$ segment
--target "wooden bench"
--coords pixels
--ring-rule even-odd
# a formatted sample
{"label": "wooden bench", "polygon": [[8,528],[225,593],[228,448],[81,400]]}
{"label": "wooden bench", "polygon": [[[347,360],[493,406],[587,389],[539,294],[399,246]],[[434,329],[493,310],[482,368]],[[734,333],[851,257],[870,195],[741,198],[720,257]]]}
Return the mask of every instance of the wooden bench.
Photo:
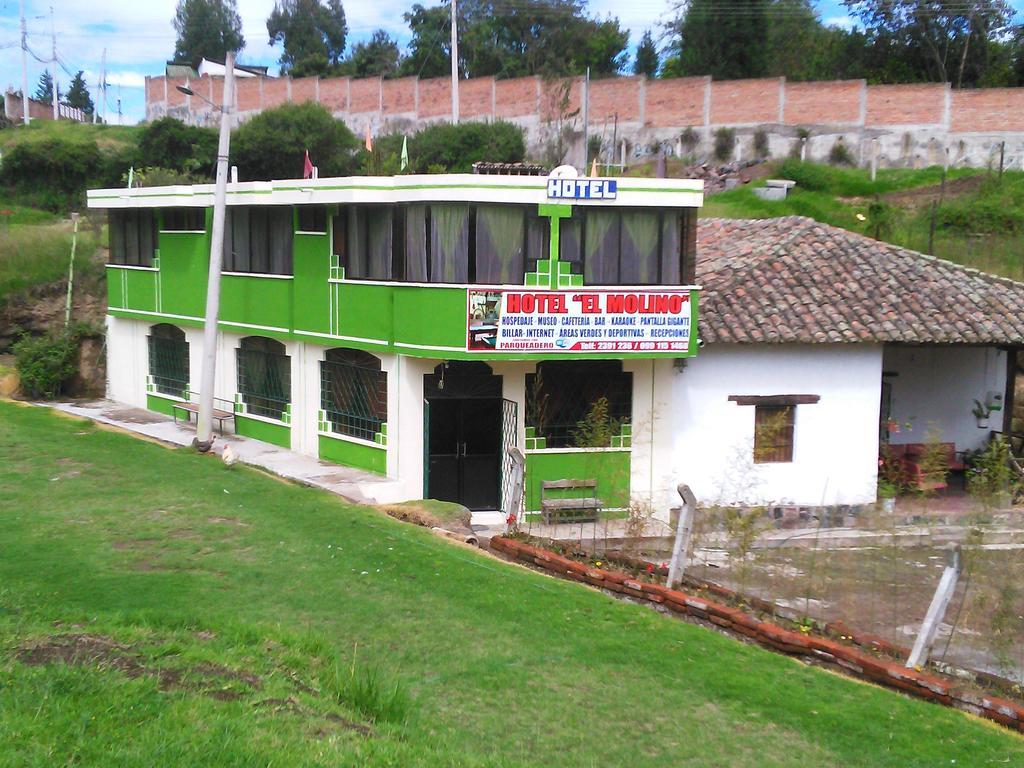
{"label": "wooden bench", "polygon": [[947,487],[946,475],[950,472],[963,471],[965,467],[962,453],[957,453],[954,442],[936,444],[935,450],[940,451],[944,455],[946,472],[942,478],[927,477],[921,463],[930,447],[926,444],[921,443],[905,444],[892,444],[888,446],[891,456],[899,462],[907,484],[921,490],[939,490]]}
{"label": "wooden bench", "polygon": [[553,498],[549,491],[576,491],[580,489],[590,489],[596,495],[597,481],[593,479],[583,480],[564,479],[553,481],[541,481],[541,514],[543,522],[547,524],[562,522],[591,522],[597,520],[604,503],[594,495],[574,498],[561,497]]}
{"label": "wooden bench", "polygon": [[[198,420],[199,403],[188,401],[190,402],[175,402],[172,406],[172,417],[176,424],[179,416],[182,412],[185,421],[191,421],[191,415],[195,413]],[[212,412],[212,419],[218,422],[219,431],[222,436],[224,433],[224,422],[229,419],[234,420],[235,414],[233,410],[226,410],[216,407],[217,403],[234,406],[230,402],[219,398],[214,399],[215,406]]]}

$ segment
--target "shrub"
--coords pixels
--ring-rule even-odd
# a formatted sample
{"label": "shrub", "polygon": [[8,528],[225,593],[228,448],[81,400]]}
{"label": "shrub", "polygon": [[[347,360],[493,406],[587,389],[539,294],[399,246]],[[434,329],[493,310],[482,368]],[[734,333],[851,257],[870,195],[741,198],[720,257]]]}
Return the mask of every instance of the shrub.
{"label": "shrub", "polygon": [[414,169],[442,166],[450,173],[471,173],[473,163],[480,161],[510,163],[522,162],[525,155],[525,146],[522,129],[508,122],[501,121],[493,123],[469,122],[455,125],[439,124],[426,127],[415,134],[409,142],[410,159]]}
{"label": "shrub", "polygon": [[753,138],[753,145],[756,158],[765,158],[769,156],[769,145],[767,133],[764,129],[759,128],[755,132]]}
{"label": "shrub", "polygon": [[82,141],[68,141],[56,138],[47,138],[40,141],[22,142],[14,146],[6,155],[0,173],[0,179],[5,184],[27,194],[34,202],[41,203],[40,207],[55,211],[62,211],[78,205],[84,201],[84,192],[89,183],[100,175],[101,163],[101,154],[94,139]]}
{"label": "shrub", "polygon": [[578,422],[572,436],[574,447],[587,448],[609,447],[612,443],[612,438],[621,433],[621,423],[610,416],[608,398],[600,397],[592,403],[584,419]]}
{"label": "shrub", "polygon": [[601,136],[597,135],[592,135],[588,137],[587,148],[588,152],[587,161],[587,169],[589,172],[589,165],[593,159],[600,159],[603,147],[603,142]]}
{"label": "shrub", "polygon": [[213,176],[216,159],[218,136],[216,130],[195,126],[189,126],[172,117],[164,117],[146,125],[140,136],[135,165],[142,167],[165,168],[209,178]]}
{"label": "shrub", "polygon": [[856,163],[846,143],[840,137],[833,145],[829,153],[829,160],[831,164],[836,165],[854,166]]}
{"label": "shrub", "polygon": [[232,137],[231,156],[242,180],[263,180],[300,178],[303,170],[304,155],[307,149],[313,163],[319,167],[321,176],[349,175],[356,167],[353,152],[359,142],[342,121],[335,120],[327,109],[316,103],[308,102],[300,104],[288,104],[264,111],[236,129]]}
{"label": "shrub", "polygon": [[57,397],[64,386],[77,372],[78,339],[74,333],[62,332],[36,337],[25,335],[15,343],[13,349],[16,359],[16,367],[20,378],[23,391],[31,397],[49,400]]}
{"label": "shrub", "polygon": [[714,141],[714,155],[715,159],[721,162],[726,162],[732,159],[735,142],[735,130],[730,128],[722,128],[716,129]]}
{"label": "shrub", "polygon": [[[172,168],[156,167],[140,167],[134,169],[134,185],[138,187],[151,187],[175,185],[188,185],[204,181],[205,180],[188,172]],[[122,177],[121,181],[123,185],[127,184],[128,176],[126,172]]]}
{"label": "shrub", "polygon": [[700,136],[696,130],[692,127],[689,126],[684,129],[680,136],[680,139],[683,146],[687,153],[692,153],[699,144],[700,142]]}
{"label": "shrub", "polygon": [[1009,444],[998,434],[984,450],[975,455],[971,461],[967,477],[967,491],[988,506],[998,502],[999,498],[1008,494],[1015,478],[1009,464],[1010,458]]}

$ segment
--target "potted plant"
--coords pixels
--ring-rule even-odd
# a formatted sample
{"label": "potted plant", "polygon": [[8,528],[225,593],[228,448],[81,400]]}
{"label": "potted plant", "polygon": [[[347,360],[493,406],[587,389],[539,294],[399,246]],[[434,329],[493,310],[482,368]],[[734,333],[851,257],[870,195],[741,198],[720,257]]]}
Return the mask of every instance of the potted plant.
{"label": "potted plant", "polygon": [[882,510],[887,514],[893,514],[895,507],[895,500],[898,493],[898,488],[896,484],[882,477],[878,483],[877,490],[877,494]]}
{"label": "potted plant", "polygon": [[981,429],[987,429],[989,425],[989,419],[992,409],[988,404],[975,399],[972,413],[976,419],[977,427]]}

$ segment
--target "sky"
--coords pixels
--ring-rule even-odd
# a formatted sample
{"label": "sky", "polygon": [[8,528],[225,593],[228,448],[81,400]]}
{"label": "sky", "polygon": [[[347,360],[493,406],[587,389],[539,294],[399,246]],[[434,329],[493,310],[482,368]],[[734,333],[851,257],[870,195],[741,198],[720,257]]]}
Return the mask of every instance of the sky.
{"label": "sky", "polygon": [[[59,61],[72,73],[83,70],[94,99],[104,50],[107,58],[107,121],[116,124],[119,97],[124,124],[136,123],[144,118],[144,77],[163,75],[165,62],[172,56],[176,36],[171,22],[177,0],[24,0],[30,50],[40,58],[51,59],[51,6]],[[416,0],[343,0],[349,29],[348,46],[368,38],[377,28],[384,28],[404,46],[410,36],[401,16]],[[615,15],[630,32],[630,44],[634,47],[646,29],[655,29],[672,15],[672,0],[630,0],[629,4],[607,0],[589,0],[589,10],[592,15]],[[281,49],[269,46],[265,23],[275,0],[237,0],[246,45],[239,59],[242,63],[270,65],[274,74]],[[22,77],[18,0],[0,0],[0,87],[20,89]],[[824,23],[847,26],[851,23],[840,0],[820,0],[816,5]],[[29,55],[28,71],[29,93],[33,92],[46,65]],[[59,65],[58,78],[62,91],[71,78]],[[1014,0],[1013,5],[1024,10],[1024,0]],[[418,0],[425,6],[438,5],[430,0]]]}

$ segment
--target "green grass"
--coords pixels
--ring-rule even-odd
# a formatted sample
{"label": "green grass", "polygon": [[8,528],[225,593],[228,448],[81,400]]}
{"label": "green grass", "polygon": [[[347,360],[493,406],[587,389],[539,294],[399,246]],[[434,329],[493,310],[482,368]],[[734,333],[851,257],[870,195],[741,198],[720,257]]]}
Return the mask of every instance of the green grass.
{"label": "green grass", "polygon": [[[839,677],[590,590],[490,559],[371,509],[342,504],[336,497],[182,450],[171,450],[33,408],[0,403],[0,687],[0,765],[87,765],[602,766],[911,766],[1017,764],[1024,760],[1024,739],[960,713]],[[67,633],[94,635],[118,643],[135,662],[28,665],[17,654]],[[366,736],[350,723],[372,728]]]}
{"label": "green grass", "polygon": [[[4,304],[11,295],[36,285],[51,283],[66,277],[69,263],[72,236],[70,224],[36,225],[13,226],[0,229],[0,305]],[[97,246],[93,235],[80,228],[76,252],[76,279],[85,280],[95,279],[102,274],[102,267],[94,262]]]}
{"label": "green grass", "polygon": [[134,147],[138,142],[138,138],[144,128],[140,126],[94,125],[90,123],[75,123],[68,121],[37,120],[26,126],[17,124],[0,131],[0,150],[6,153],[9,149],[21,142],[32,142],[55,138],[67,141],[84,141],[95,139],[100,148]]}

